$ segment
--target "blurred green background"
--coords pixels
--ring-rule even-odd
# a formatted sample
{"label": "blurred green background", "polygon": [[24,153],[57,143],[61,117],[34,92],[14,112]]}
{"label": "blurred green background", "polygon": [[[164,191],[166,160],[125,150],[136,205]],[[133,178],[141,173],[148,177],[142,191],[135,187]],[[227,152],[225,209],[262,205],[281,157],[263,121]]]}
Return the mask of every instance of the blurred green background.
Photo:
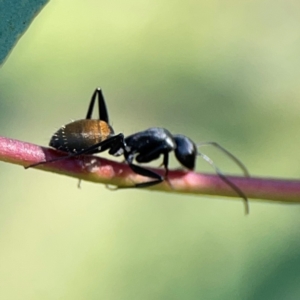
{"label": "blurred green background", "polygon": [[[238,156],[248,167],[252,175],[299,179],[300,77],[300,4],[296,1],[181,1],[153,0],[104,1],[52,0],[41,12],[21,39],[0,71],[0,135],[44,145],[61,125],[85,116],[91,94],[97,85],[103,89],[115,131],[129,134],[153,126],[163,126],[173,132],[186,134],[196,141],[217,141]],[[0,299],[239,299],[300,299],[300,275],[299,206],[250,201],[251,216],[244,217],[242,201],[215,197],[187,196],[137,190],[111,192],[101,185],[84,182],[79,190],[75,179],[1,163],[0,182]],[[225,173],[240,173],[233,163],[212,149],[204,149]],[[200,159],[197,166],[198,171],[212,171]],[[172,167],[179,166],[173,160]]]}

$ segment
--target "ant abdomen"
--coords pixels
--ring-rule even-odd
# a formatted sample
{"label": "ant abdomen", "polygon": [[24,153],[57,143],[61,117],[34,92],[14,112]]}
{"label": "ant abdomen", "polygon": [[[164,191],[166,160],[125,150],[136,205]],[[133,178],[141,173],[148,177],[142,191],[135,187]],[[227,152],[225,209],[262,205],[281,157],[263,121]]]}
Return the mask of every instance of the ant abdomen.
{"label": "ant abdomen", "polygon": [[114,135],[114,132],[111,126],[105,122],[101,120],[91,119],[84,119],[82,120],[78,120],[63,126],[53,135],[50,141],[49,145],[55,149],[70,153],[76,153],[92,146],[106,140]]}

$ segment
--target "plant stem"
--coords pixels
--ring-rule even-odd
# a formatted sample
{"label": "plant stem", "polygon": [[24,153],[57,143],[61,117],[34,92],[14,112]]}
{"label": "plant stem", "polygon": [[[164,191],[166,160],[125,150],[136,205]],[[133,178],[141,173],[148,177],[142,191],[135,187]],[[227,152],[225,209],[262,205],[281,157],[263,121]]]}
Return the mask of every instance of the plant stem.
{"label": "plant stem", "polygon": [[[37,169],[65,175],[84,180],[123,187],[132,187],[135,183],[144,182],[149,179],[134,173],[127,164],[112,161],[95,156],[86,155],[79,157],[66,159],[51,163],[39,165]],[[240,197],[216,175],[202,174],[189,171],[174,170],[170,170],[169,174],[168,181],[148,188],[152,190],[179,193],[202,194],[235,197]],[[225,176],[242,190],[248,198],[291,203],[300,203],[300,180],[291,180],[251,177]],[[52,149],[42,147],[29,143],[3,137],[0,137],[0,161],[26,166],[39,162],[63,156],[65,154]],[[156,172],[164,176],[164,169],[151,169]]]}

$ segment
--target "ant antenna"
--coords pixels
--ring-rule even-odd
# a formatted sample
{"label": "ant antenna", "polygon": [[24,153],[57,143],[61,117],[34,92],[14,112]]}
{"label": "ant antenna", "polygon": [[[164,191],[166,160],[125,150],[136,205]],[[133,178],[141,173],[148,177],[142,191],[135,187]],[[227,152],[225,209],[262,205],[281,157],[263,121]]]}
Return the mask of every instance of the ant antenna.
{"label": "ant antenna", "polygon": [[250,173],[249,172],[245,166],[239,159],[226,149],[216,142],[200,142],[202,143],[196,145],[199,147],[206,146],[212,146],[224,153],[236,163],[240,168],[243,172],[245,177],[250,177]]}
{"label": "ant antenna", "polygon": [[[244,200],[245,209],[245,213],[246,215],[249,214],[249,205],[248,200],[244,193],[231,181],[224,175],[221,171],[208,156],[200,152],[196,153],[200,156],[213,167],[218,176],[229,186]],[[229,153],[230,155],[228,156],[232,157],[231,156],[235,158],[234,160],[237,161],[237,164],[242,166],[241,168],[244,170],[246,170],[246,174],[248,174],[248,172],[247,170],[241,162],[230,153],[226,150],[220,146],[220,149],[223,149],[225,153]]]}

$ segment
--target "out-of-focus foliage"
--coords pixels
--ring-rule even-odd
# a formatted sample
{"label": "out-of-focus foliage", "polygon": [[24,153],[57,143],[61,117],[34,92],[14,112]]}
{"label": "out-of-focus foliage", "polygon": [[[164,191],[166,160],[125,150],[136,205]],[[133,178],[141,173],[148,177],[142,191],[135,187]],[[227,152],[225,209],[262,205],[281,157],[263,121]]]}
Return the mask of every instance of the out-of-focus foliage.
{"label": "out-of-focus foliage", "polygon": [[[300,4],[296,1],[144,1],[97,1],[57,0],[50,2],[20,41],[0,72],[0,134],[45,145],[54,131],[64,123],[84,117],[91,94],[97,85],[103,88],[115,131],[127,134],[153,126],[163,126],[175,133],[183,133],[198,141],[215,140],[237,155],[248,167],[252,175],[298,178],[300,174],[299,153],[300,143],[299,90]],[[139,190],[110,192],[103,186],[83,182],[81,190],[77,189],[77,180],[1,163],[0,182],[1,195],[0,206],[0,299],[9,299],[251,299],[298,299],[300,270],[298,233],[300,208],[296,206],[251,202],[250,217],[244,217],[242,202],[215,198],[172,195]],[[206,147],[204,152],[210,155],[224,172],[232,173],[239,171],[227,158]],[[200,160],[196,169],[210,171]],[[178,167],[174,160],[171,166]]]}
{"label": "out-of-focus foliage", "polygon": [[47,2],[47,0],[28,0],[19,2],[15,1],[5,0],[1,0],[0,3],[0,66],[4,60],[12,49],[12,48],[17,41],[28,27],[34,18],[41,9]]}

